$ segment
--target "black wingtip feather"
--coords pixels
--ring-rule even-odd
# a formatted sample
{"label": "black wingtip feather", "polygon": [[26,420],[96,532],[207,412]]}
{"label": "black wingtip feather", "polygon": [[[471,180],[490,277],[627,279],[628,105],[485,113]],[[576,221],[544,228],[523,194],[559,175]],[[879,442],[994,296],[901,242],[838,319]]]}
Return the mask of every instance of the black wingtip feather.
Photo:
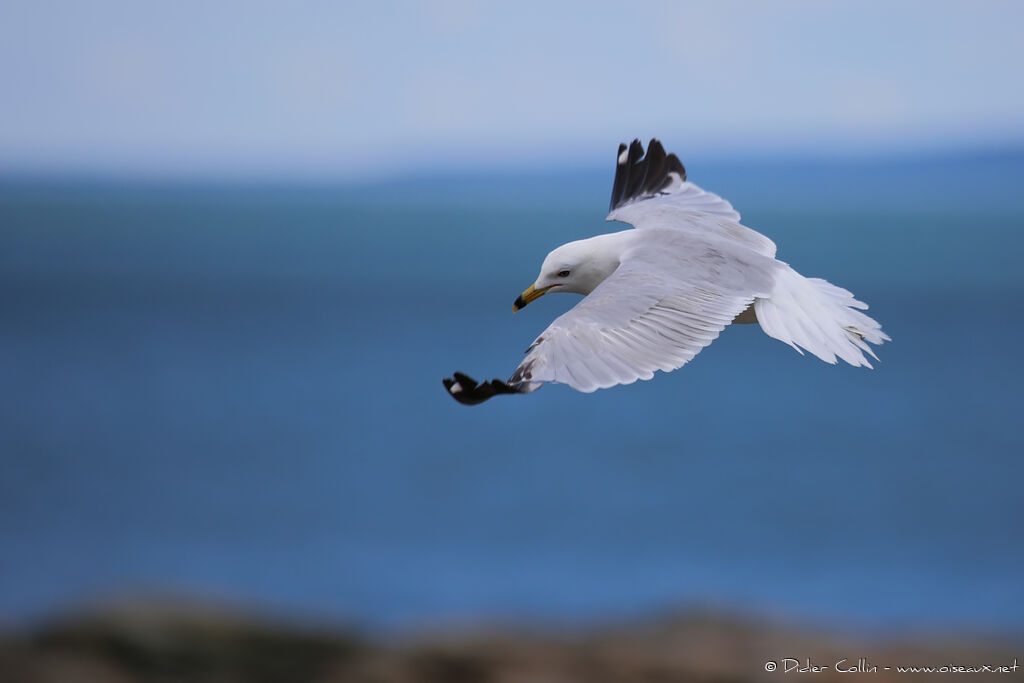
{"label": "black wingtip feather", "polygon": [[616,170],[610,204],[610,211],[630,201],[655,195],[672,182],[671,174],[677,174],[681,180],[686,181],[686,172],[683,165],[675,154],[666,154],[663,145],[656,139],[650,139],[645,157],[643,145],[635,138],[630,145],[620,144],[618,148]]}
{"label": "black wingtip feather", "polygon": [[476,405],[485,401],[496,395],[522,393],[518,388],[496,378],[488,382],[479,383],[463,373],[455,371],[452,378],[446,378],[442,380],[446,390],[456,401],[465,405]]}
{"label": "black wingtip feather", "polygon": [[616,198],[622,195],[624,189],[624,185],[628,174],[629,158],[623,158],[623,153],[627,151],[628,147],[625,143],[620,143],[618,149],[616,160],[616,171],[613,183],[612,198],[612,206],[614,207]]}

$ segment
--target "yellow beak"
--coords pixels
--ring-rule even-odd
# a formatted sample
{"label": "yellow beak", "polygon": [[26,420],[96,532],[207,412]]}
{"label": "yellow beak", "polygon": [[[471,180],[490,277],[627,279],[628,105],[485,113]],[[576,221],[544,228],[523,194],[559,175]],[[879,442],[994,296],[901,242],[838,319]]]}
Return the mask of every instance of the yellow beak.
{"label": "yellow beak", "polygon": [[550,286],[539,289],[537,289],[532,285],[527,289],[515,300],[514,304],[513,311],[516,312],[531,302],[547,293],[551,288]]}

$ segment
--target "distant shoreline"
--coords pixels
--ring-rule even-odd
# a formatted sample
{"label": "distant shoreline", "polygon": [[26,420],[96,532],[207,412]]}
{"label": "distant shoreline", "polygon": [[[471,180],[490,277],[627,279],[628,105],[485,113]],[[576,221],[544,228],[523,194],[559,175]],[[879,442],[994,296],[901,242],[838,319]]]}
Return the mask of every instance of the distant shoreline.
{"label": "distant shoreline", "polygon": [[871,674],[871,681],[907,680],[898,667],[933,667],[936,672],[1005,669],[999,680],[1024,680],[1019,651],[1011,641],[963,634],[872,637],[816,627],[704,612],[686,612],[660,618],[569,630],[547,628],[471,626],[421,631],[401,637],[374,637],[350,630],[281,620],[195,601],[169,602],[122,602],[53,619],[34,627],[0,634],[0,668],[8,680],[50,682],[73,680],[134,681],[198,680],[205,681],[359,681],[449,683],[464,681],[579,681],[589,683],[651,681],[773,681],[788,673],[812,673],[815,681],[844,680],[845,673]]}

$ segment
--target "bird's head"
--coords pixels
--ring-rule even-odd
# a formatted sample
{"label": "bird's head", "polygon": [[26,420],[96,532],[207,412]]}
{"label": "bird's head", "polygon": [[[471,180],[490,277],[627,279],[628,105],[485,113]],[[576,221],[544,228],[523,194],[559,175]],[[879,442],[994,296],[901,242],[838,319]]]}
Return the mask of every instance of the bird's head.
{"label": "bird's head", "polygon": [[549,292],[567,292],[587,295],[619,265],[618,256],[603,248],[597,237],[565,244],[550,252],[543,262],[540,273],[535,283],[525,290],[514,302],[514,311],[521,309],[531,302]]}

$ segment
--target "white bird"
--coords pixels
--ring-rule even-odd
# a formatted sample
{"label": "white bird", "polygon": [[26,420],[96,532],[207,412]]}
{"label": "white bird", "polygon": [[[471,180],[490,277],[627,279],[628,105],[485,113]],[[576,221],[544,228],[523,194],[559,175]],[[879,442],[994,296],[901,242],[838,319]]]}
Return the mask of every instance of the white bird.
{"label": "white bird", "polygon": [[548,382],[563,383],[583,392],[650,379],[656,370],[673,371],[688,362],[730,323],[758,323],[766,334],[834,365],[837,357],[854,366],[872,367],[864,354],[877,358],[866,342],[878,345],[889,339],[878,322],[861,312],[869,307],[846,290],[816,278],[806,278],[775,257],[776,246],[768,237],[740,224],[740,216],[729,202],[687,181],[685,169],[675,154],[667,154],[659,141],[651,139],[646,155],[639,140],[619,147],[608,220],[625,222],[635,228],[563,244],[546,256],[536,281],[515,300],[514,312],[548,292],[570,292],[586,295],[576,306],[556,319],[527,349],[525,359],[507,381],[496,379],[480,384],[460,371],[443,381],[448,392],[462,404],[478,404],[497,394],[531,392]]}

